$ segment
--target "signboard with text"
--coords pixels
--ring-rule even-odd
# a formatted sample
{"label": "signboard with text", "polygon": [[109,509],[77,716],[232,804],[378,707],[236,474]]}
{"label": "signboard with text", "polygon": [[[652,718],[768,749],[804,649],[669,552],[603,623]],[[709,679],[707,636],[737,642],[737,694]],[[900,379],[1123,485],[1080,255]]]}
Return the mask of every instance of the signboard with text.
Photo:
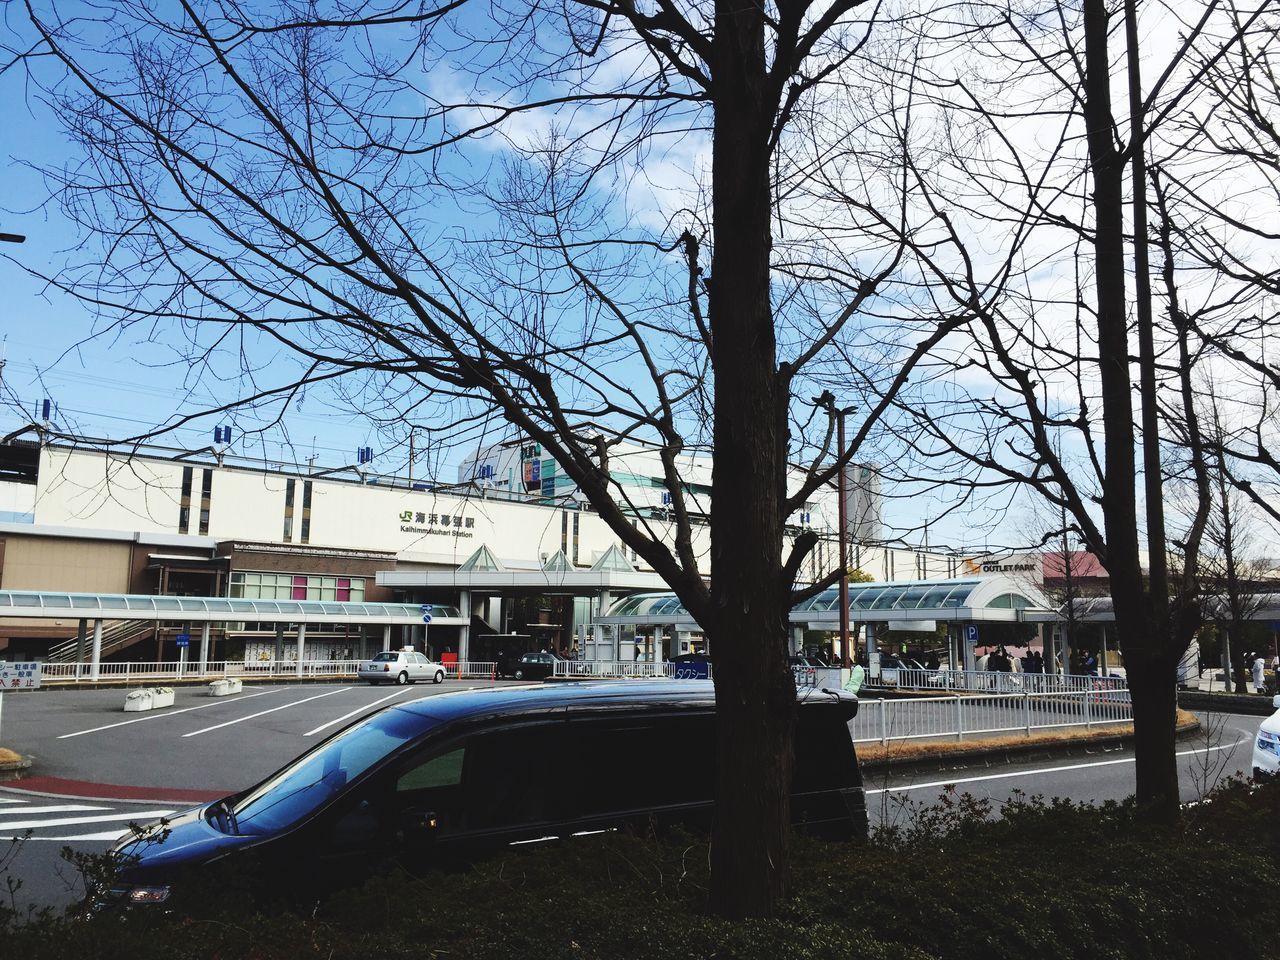
{"label": "signboard with text", "polygon": [[0,691],[40,688],[42,676],[42,662],[12,662],[0,661]]}

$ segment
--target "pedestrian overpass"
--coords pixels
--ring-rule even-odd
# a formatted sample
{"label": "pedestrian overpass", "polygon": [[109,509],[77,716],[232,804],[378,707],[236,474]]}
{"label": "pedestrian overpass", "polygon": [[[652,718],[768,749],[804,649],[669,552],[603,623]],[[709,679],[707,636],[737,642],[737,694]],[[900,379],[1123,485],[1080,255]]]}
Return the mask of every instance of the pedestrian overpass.
{"label": "pedestrian overpass", "polygon": [[[99,679],[103,653],[104,625],[111,622],[179,623],[199,630],[198,663],[202,669],[209,661],[211,626],[216,623],[239,622],[273,623],[276,627],[276,661],[283,661],[284,635],[287,630],[294,637],[297,674],[303,675],[308,625],[343,623],[362,629],[382,627],[382,647],[391,647],[393,627],[423,624],[423,608],[417,604],[305,600],[281,600],[0,590],[0,618],[8,619],[69,621],[77,624],[76,662],[84,662],[88,654],[89,680]],[[469,623],[456,608],[433,606],[430,622],[441,626],[465,627]]]}

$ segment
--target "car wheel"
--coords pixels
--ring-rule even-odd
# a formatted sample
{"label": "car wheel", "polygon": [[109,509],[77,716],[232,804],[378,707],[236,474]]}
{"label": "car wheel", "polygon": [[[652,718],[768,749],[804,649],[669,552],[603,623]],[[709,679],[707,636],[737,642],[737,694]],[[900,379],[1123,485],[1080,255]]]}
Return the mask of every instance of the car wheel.
{"label": "car wheel", "polygon": [[396,680],[396,685],[404,685],[408,683],[409,678],[407,672],[403,671],[397,675]]}
{"label": "car wheel", "polygon": [[517,669],[514,675],[516,680],[521,680],[524,678],[523,669]]}
{"label": "car wheel", "polygon": [[445,676],[443,671],[437,671],[434,676],[434,683],[438,685],[442,683]]}

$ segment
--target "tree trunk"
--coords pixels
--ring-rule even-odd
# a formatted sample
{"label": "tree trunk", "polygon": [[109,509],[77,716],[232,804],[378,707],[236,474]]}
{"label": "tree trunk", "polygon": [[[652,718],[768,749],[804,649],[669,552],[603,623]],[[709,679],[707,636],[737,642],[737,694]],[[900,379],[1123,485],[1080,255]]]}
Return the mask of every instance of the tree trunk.
{"label": "tree trunk", "polygon": [[[1134,735],[1136,795],[1149,814],[1161,820],[1168,820],[1176,816],[1179,804],[1176,746],[1176,684],[1177,661],[1166,656],[1139,659],[1136,664],[1126,656],[1128,682],[1135,720]],[[1136,719],[1141,715],[1143,721],[1140,725]]]}
{"label": "tree trunk", "polygon": [[[1177,809],[1178,787],[1170,718],[1165,712],[1166,699],[1174,695],[1176,673],[1171,662],[1165,670],[1169,637],[1151,607],[1138,553],[1134,418],[1124,271],[1125,241],[1123,218],[1123,155],[1116,149],[1110,85],[1109,17],[1105,0],[1085,0],[1083,7],[1086,56],[1085,113],[1092,179],[1095,222],[1094,252],[1098,337],[1105,445],[1105,478],[1102,500],[1106,537],[1105,554],[1120,644],[1134,690],[1133,709],[1137,763],[1136,793],[1138,802],[1162,815]],[[1168,691],[1153,689],[1165,683]]]}
{"label": "tree trunk", "polygon": [[766,94],[763,22],[759,6],[742,0],[717,0],[714,44],[713,251],[709,309],[715,377],[713,488],[716,492],[711,521],[711,640],[714,645],[717,712],[717,809],[712,841],[712,910],[728,918],[769,915],[785,895],[795,689],[785,654],[787,611],[782,573],[783,498],[785,489],[786,389],[778,371],[770,295],[771,203],[768,157],[769,107]]}

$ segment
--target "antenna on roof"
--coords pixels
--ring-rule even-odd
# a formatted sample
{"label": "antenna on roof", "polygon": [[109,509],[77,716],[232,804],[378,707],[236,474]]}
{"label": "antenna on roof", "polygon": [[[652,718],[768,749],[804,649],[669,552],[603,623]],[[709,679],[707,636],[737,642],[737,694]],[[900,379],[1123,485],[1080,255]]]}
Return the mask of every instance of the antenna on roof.
{"label": "antenna on roof", "polygon": [[231,426],[217,425],[214,429],[214,437],[213,448],[219,467],[223,465],[224,457],[231,442],[232,432]]}

